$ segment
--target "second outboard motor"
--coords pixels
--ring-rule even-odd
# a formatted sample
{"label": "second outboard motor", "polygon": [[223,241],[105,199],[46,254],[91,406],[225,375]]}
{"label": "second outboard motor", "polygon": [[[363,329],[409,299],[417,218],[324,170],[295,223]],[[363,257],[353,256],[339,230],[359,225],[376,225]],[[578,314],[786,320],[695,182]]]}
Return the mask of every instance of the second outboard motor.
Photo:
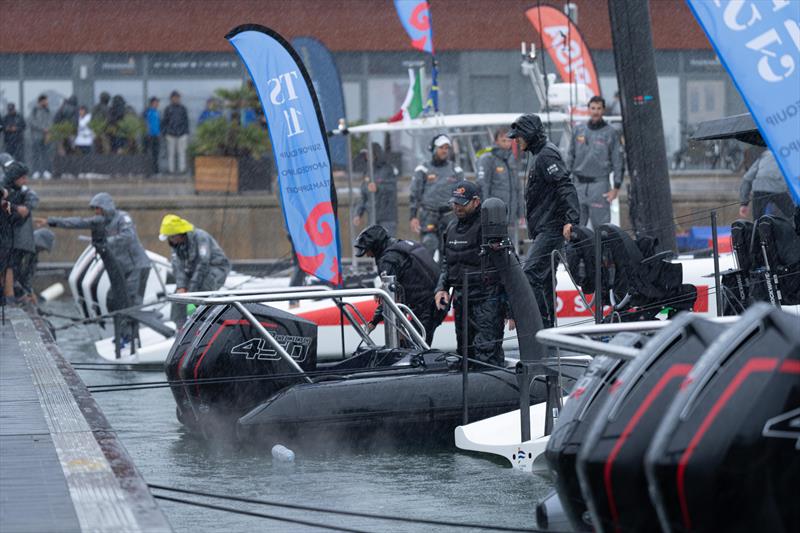
{"label": "second outboard motor", "polygon": [[758,219],[756,226],[756,233],[759,244],[754,244],[754,248],[760,248],[752,252],[763,255],[764,265],[763,278],[768,300],[775,305],[794,305],[800,303],[800,239],[797,235],[791,222],[783,218],[769,215],[765,215]]}
{"label": "second outboard motor", "polygon": [[629,362],[611,387],[609,397],[597,414],[581,447],[577,465],[578,477],[592,517],[592,522],[597,530],[635,532],[660,531],[656,512],[649,499],[643,459],[655,431],[683,380],[700,357],[726,328],[687,312],[676,317],[667,328],[663,329],[649,341],[637,358]]}
{"label": "second outboard motor", "polygon": [[[176,371],[178,379],[188,381],[175,396],[184,418],[188,416],[187,405],[191,414],[191,426],[198,425],[205,434],[229,431],[238,418],[279,390],[302,379],[295,369],[281,357],[277,351],[234,306],[215,306],[184,328],[183,338],[175,344],[176,350],[171,355],[166,369]],[[316,369],[317,326],[312,322],[262,304],[246,304],[246,307],[301,368],[305,372]],[[197,380],[217,378],[222,381],[205,384]],[[188,344],[184,355],[179,351]]]}
{"label": "second outboard motor", "polygon": [[[588,514],[586,504],[579,487],[575,468],[577,456],[590,424],[606,399],[611,385],[625,364],[625,360],[604,356],[597,356],[575,384],[561,412],[548,442],[545,455],[550,470],[554,473],[556,488],[562,506],[574,529],[580,531],[589,531],[593,529]],[[640,334],[622,333],[615,336],[611,343],[632,346],[640,346],[645,340]]]}
{"label": "second outboard motor", "polygon": [[664,531],[751,531],[800,532],[800,506],[798,502],[798,481],[800,477],[800,432],[797,425],[800,414],[800,334],[796,317],[763,303],[755,305],[725,331],[696,364],[676,396],[654,436],[645,458],[645,469],[654,506]]}

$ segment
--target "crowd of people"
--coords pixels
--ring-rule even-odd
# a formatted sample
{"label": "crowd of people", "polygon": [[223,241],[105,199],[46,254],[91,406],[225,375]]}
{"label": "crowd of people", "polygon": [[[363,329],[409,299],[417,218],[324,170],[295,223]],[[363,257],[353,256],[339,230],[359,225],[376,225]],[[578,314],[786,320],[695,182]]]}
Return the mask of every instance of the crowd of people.
{"label": "crowd of people", "polygon": [[[15,160],[28,164],[32,170],[31,179],[53,179],[53,158],[55,153],[83,155],[113,153],[133,153],[139,150],[139,142],[151,161],[150,173],[154,175],[161,172],[159,161],[163,138],[166,146],[167,172],[183,174],[187,172],[187,153],[189,134],[189,116],[178,91],[172,91],[167,105],[161,110],[158,97],[151,97],[141,118],[121,95],[112,96],[106,92],[100,93],[98,102],[91,108],[80,104],[74,95],[66,98],[55,112],[51,110],[48,96],[42,93],[26,120],[12,102],[7,105],[6,113],[1,119],[4,150]],[[200,124],[221,114],[216,99],[210,99],[198,122]],[[31,154],[25,154],[25,131],[29,129]],[[139,137],[139,124],[143,124],[144,134]]]}

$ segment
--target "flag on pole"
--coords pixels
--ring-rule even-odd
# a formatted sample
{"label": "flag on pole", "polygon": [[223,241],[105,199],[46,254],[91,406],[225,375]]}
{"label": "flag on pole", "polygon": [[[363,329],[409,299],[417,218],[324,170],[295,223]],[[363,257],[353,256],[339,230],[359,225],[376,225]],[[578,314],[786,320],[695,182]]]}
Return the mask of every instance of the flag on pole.
{"label": "flag on pole", "polygon": [[409,78],[409,87],[400,109],[393,116],[389,118],[388,122],[398,122],[402,120],[410,120],[418,117],[423,112],[422,82],[423,70],[421,69],[408,68]]}
{"label": "flag on pole", "polygon": [[429,6],[427,0],[395,0],[394,3],[399,17],[404,28],[411,39],[411,43],[413,47],[419,50],[433,54],[433,46],[431,22]]}
{"label": "flag on pole", "polygon": [[235,27],[226,37],[244,62],[256,89],[266,117],[277,171],[281,202],[287,230],[290,234],[300,268],[305,272],[335,285],[342,284],[336,193],[331,168],[328,143],[321,111],[311,78],[294,48],[274,30],[255,24]]}

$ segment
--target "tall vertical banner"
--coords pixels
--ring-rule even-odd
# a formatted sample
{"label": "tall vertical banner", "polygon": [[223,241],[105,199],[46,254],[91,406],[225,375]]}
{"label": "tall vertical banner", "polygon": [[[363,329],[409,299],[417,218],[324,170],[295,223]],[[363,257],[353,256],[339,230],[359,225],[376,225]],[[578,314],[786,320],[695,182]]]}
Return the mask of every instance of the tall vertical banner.
{"label": "tall vertical banner", "polygon": [[323,118],[312,82],[299,56],[287,41],[276,32],[264,26],[249,24],[236,27],[226,35],[246,66],[257,91],[267,121],[275,159],[282,205],[287,229],[292,239],[300,268],[309,274],[336,285],[341,284],[339,231],[336,210],[336,197]]}
{"label": "tall vertical banner", "polygon": [[728,0],[686,0],[748,107],[763,137],[775,156],[796,204],[800,204],[800,3],[796,0]]}
{"label": "tall vertical banner", "polygon": [[432,35],[432,29],[429,5],[426,0],[394,0],[396,10],[403,26],[410,38],[412,46],[418,50],[434,54]]}
{"label": "tall vertical banner", "polygon": [[[309,37],[296,37],[290,42],[300,57],[312,80],[314,89],[319,101],[324,120],[324,127],[328,130],[335,130],[338,126],[339,119],[346,118],[345,106],[340,75],[334,57],[326,46],[315,38]],[[328,138],[332,163],[343,169],[347,164],[347,154],[346,139],[340,135]]]}
{"label": "tall vertical banner", "polygon": [[567,83],[576,83],[585,84],[594,95],[601,95],[599,81],[590,51],[578,29],[564,13],[555,7],[546,5],[531,8],[526,11],[526,16],[542,39],[543,46],[547,51],[555,65],[562,80]]}

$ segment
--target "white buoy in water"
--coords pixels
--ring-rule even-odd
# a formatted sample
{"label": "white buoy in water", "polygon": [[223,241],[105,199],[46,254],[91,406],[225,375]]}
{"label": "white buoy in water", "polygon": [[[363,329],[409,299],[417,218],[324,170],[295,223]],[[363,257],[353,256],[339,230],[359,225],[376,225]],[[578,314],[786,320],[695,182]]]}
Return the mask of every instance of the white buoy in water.
{"label": "white buoy in water", "polygon": [[288,462],[286,463],[294,462],[295,458],[295,455],[293,451],[280,444],[275,444],[277,445],[273,446],[271,452],[274,459],[283,462]]}
{"label": "white buoy in water", "polygon": [[56,283],[44,289],[39,295],[39,298],[43,301],[52,301],[58,298],[64,294],[64,286],[60,283]]}

